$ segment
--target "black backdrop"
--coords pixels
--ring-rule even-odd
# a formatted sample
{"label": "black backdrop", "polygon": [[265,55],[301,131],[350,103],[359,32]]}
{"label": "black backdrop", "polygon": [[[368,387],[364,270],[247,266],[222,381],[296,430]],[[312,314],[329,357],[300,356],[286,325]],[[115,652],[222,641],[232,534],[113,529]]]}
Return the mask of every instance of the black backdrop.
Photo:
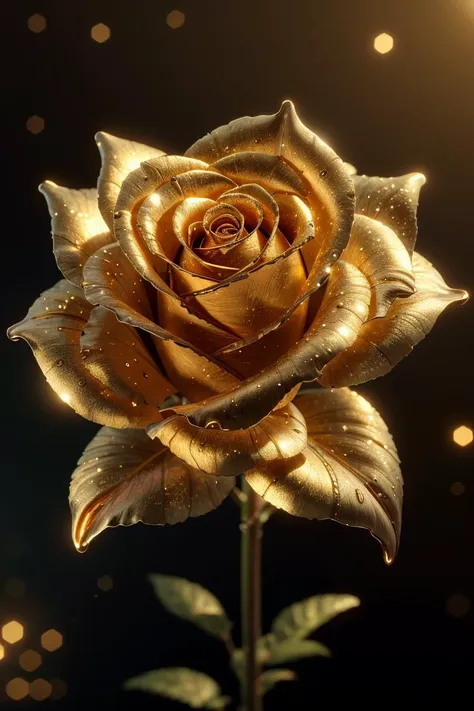
{"label": "black backdrop", "polygon": [[[100,0],[76,2],[6,0],[2,7],[4,95],[3,174],[8,177],[2,202],[2,285],[4,326],[21,318],[38,293],[58,279],[50,246],[48,212],[35,186],[45,177],[75,188],[94,185],[100,161],[92,137],[99,128],[179,153],[205,132],[240,115],[275,112],[283,98],[293,98],[303,119],[363,173],[387,175],[421,169],[428,177],[420,208],[420,250],[439,267],[451,285],[470,288],[474,261],[473,172],[474,144],[474,3],[469,0],[183,0]],[[264,619],[266,626],[280,608],[296,599],[322,591],[350,592],[361,596],[362,606],[321,631],[319,638],[334,649],[334,659],[299,663],[300,685],[286,684],[268,696],[267,709],[316,707],[322,703],[376,706],[398,699],[428,704],[445,696],[452,704],[470,693],[473,611],[456,618],[446,605],[453,594],[473,598],[472,445],[463,449],[452,442],[452,430],[459,424],[473,425],[473,303],[444,315],[433,333],[391,374],[360,389],[379,408],[393,432],[402,460],[406,489],[401,551],[393,567],[385,567],[378,544],[364,531],[275,515],[267,525],[264,544]],[[219,643],[169,616],[154,600],[145,575],[155,571],[186,576],[209,587],[221,598],[230,615],[238,622],[238,531],[236,506],[230,501],[210,515],[173,528],[157,529],[141,526],[105,532],[82,557],[73,551],[69,533],[68,480],[79,454],[98,428],[78,417],[48,389],[26,345],[2,341],[2,470],[0,508],[1,580],[24,579],[27,594],[17,599],[0,592],[0,623],[15,617],[25,624],[26,640],[10,648],[0,666],[2,700],[8,705],[3,686],[11,676],[62,678],[68,683],[67,695],[53,707],[174,708],[177,704],[119,690],[124,678],[159,665],[187,664],[216,675],[227,693],[235,690]],[[38,648],[40,633],[53,626],[64,634],[64,647],[44,656],[44,665],[32,675],[20,671],[17,653],[29,647]],[[395,37],[395,49],[384,57],[373,51],[373,37],[384,30]],[[102,45],[91,40],[90,28],[100,21],[111,27],[111,38]],[[27,18],[36,11],[47,17],[47,30],[37,35],[27,29]],[[174,31],[166,25],[166,14],[177,7],[186,14],[184,26]],[[36,136],[26,131],[26,120],[34,113],[45,119],[45,129]],[[104,573],[113,576],[114,590],[102,593],[95,580]],[[454,481],[463,483],[465,492],[455,497],[449,490]]]}

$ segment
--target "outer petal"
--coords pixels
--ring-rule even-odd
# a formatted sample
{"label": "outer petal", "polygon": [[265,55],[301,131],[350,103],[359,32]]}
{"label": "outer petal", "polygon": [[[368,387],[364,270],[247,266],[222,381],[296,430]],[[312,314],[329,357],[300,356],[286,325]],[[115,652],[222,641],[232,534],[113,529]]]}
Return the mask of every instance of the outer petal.
{"label": "outer petal", "polygon": [[351,177],[340,158],[320,139],[300,121],[291,102],[285,101],[277,114],[270,116],[247,117],[239,119],[217,129],[195,143],[187,152],[188,156],[212,163],[232,154],[246,152],[267,154],[279,157],[301,175],[306,185],[306,197],[314,215],[321,219],[321,247],[315,264],[312,285],[323,282],[327,277],[326,269],[336,261],[347,243],[354,212],[354,190]]}
{"label": "outer petal", "polygon": [[349,243],[344,253],[344,259],[358,268],[367,277],[372,289],[372,297],[369,318],[374,318],[385,316],[392,302],[398,297],[407,297],[415,292],[415,280],[410,257],[402,242],[391,229],[379,222],[361,215],[356,214]]}
{"label": "outer petal", "polygon": [[147,432],[151,438],[156,437],[174,453],[188,464],[208,473],[218,476],[233,476],[246,471],[258,464],[291,458],[301,452],[306,443],[306,428],[303,415],[290,403],[286,408],[273,413],[263,420],[258,425],[245,430],[227,431],[211,427],[203,429],[191,425],[184,416],[175,416],[148,427]]}
{"label": "outer petal", "polygon": [[420,342],[432,329],[438,317],[448,305],[457,301],[464,301],[469,297],[465,291],[448,287],[441,276],[427,260],[415,252],[413,258],[413,268],[415,277],[416,293],[409,297],[395,301],[384,318],[372,320],[364,325],[352,347],[336,356],[324,369],[319,382],[326,387],[337,387],[359,384],[386,374]]}
{"label": "outer petal", "polygon": [[417,211],[421,187],[425,184],[426,178],[420,173],[412,173],[399,177],[384,178],[363,176],[353,176],[356,194],[356,212],[378,220],[392,229],[403,243],[410,254],[413,252],[417,235]]}
{"label": "outer petal", "polygon": [[184,521],[188,518],[203,515],[216,508],[231,491],[235,483],[233,477],[216,479],[186,465],[157,441],[153,441],[141,430],[116,430],[104,427],[97,434],[85,450],[72,477],[70,492],[70,502],[73,520],[73,540],[77,550],[84,551],[92,539],[108,527],[120,525],[130,525],[140,521],[147,524],[162,525],[166,523],[173,524]]}
{"label": "outer petal", "polygon": [[101,216],[98,206],[96,189],[75,190],[59,186],[48,180],[39,186],[39,191],[45,196],[52,221],[53,248],[58,266],[66,278],[77,286],[81,286],[83,280],[82,269],[89,256],[101,247],[115,240]]}
{"label": "outer petal", "polygon": [[[114,378],[104,376],[104,382],[98,379],[98,374],[114,372],[115,336],[127,341],[129,334],[127,326],[119,324],[114,335],[111,339],[101,331],[99,337],[97,324],[91,327],[95,333],[93,338],[95,345],[101,340],[102,352],[94,358],[93,373],[87,366],[87,354],[83,354],[80,347],[81,333],[85,330],[85,336],[90,346],[88,324],[92,307],[85,299],[81,290],[64,280],[42,294],[33,304],[24,320],[10,328],[8,334],[13,339],[24,338],[30,345],[41,368],[53,390],[80,415],[99,424],[106,424],[117,428],[142,427],[155,420],[159,414],[156,407],[147,403],[143,395],[144,389],[135,389],[136,398],[129,397],[134,383],[121,382],[119,387],[120,373],[116,373]],[[152,367],[148,361],[147,368]]]}
{"label": "outer petal", "polygon": [[114,392],[135,403],[135,406],[147,404],[157,407],[168,397],[177,390],[160,371],[135,328],[126,325],[118,321],[113,312],[98,306],[93,309],[80,339],[82,358],[89,371]]}
{"label": "outer petal", "polygon": [[98,132],[95,138],[101,154],[102,166],[98,182],[99,200],[99,207],[103,217],[109,228],[113,231],[113,214],[121,186],[127,175],[138,167],[144,161],[164,155],[163,151],[140,143],[116,137],[104,132]]}
{"label": "outer petal", "polygon": [[301,340],[282,357],[273,364],[229,391],[213,397],[202,403],[169,408],[166,412],[183,413],[191,423],[203,428],[210,422],[217,421],[223,428],[233,430],[245,429],[257,423],[279,405],[285,395],[302,382],[310,382],[318,378],[324,365],[338,353],[346,349],[354,342],[361,327],[367,317],[370,300],[370,289],[367,280],[355,267],[340,260],[333,268],[322,303],[315,319]]}
{"label": "outer petal", "polygon": [[308,446],[300,455],[289,461],[256,468],[247,474],[247,479],[256,492],[271,504],[292,514],[308,518],[332,519],[348,525],[367,528],[380,540],[384,548],[386,562],[392,562],[397,549],[400,533],[403,492],[399,461],[393,441],[384,422],[376,411],[364,398],[346,389],[331,392],[324,390],[308,391],[294,400],[305,417],[308,430]]}

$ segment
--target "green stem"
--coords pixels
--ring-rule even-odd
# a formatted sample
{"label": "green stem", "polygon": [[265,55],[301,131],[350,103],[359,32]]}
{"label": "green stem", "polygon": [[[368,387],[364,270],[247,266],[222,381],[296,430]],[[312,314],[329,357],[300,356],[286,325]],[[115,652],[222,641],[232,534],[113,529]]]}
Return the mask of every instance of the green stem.
{"label": "green stem", "polygon": [[248,485],[246,479],[242,476],[242,491],[246,497],[241,506],[241,594],[242,646],[245,657],[245,663],[241,683],[242,707],[244,711],[262,711],[262,700],[260,686],[258,680],[260,670],[257,655],[257,642],[261,634],[261,551],[262,525],[260,521],[260,502],[259,498]]}

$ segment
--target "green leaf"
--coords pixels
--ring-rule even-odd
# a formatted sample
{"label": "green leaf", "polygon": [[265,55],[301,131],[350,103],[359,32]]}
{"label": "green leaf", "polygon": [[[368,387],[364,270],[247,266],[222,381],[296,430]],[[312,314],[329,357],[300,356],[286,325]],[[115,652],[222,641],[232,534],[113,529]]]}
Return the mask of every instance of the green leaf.
{"label": "green leaf", "polygon": [[163,696],[187,704],[193,708],[212,708],[216,709],[224,707],[215,705],[218,699],[223,699],[219,685],[210,677],[205,674],[188,668],[165,668],[150,671],[126,681],[124,688],[131,690],[138,690]]}
{"label": "green leaf", "polygon": [[[267,664],[268,661],[271,655],[271,649],[274,643],[273,635],[269,634],[263,636],[258,639],[256,649],[256,655],[257,661],[260,666]],[[231,659],[231,665],[237,677],[240,679],[243,673],[245,662],[245,656],[243,648],[238,648],[233,651]]]}
{"label": "green leaf", "polygon": [[275,685],[281,681],[292,681],[296,679],[296,674],[292,670],[284,669],[280,669],[276,670],[269,670],[262,673],[259,678],[260,682],[262,686],[262,695],[273,689]]}
{"label": "green leaf", "polygon": [[278,642],[289,639],[303,639],[339,614],[360,604],[360,600],[355,596],[343,594],[328,594],[324,595],[314,596],[292,605],[278,614],[272,625],[272,632]]}
{"label": "green leaf", "polygon": [[183,619],[192,622],[209,634],[224,640],[228,640],[230,636],[231,623],[227,617],[222,605],[214,595],[199,585],[182,578],[164,575],[150,575],[150,580],[157,596],[168,611]]}
{"label": "green leaf", "polygon": [[320,656],[331,657],[331,651],[324,645],[317,641],[301,639],[289,639],[277,643],[270,648],[270,655],[263,663],[270,666],[295,661],[304,658],[315,656]]}
{"label": "green leaf", "polygon": [[206,708],[211,709],[219,710],[224,709],[231,703],[232,699],[228,696],[219,696],[218,698],[213,700],[206,704]]}

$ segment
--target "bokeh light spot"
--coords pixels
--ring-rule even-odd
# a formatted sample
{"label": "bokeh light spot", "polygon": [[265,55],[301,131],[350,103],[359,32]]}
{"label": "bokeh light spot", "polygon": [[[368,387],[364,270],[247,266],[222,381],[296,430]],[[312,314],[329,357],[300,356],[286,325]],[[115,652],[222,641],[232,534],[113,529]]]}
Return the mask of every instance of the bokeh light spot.
{"label": "bokeh light spot", "polygon": [[67,691],[67,683],[60,679],[53,679],[51,683],[52,683],[52,687],[51,698],[55,700],[61,699],[66,695]]}
{"label": "bokeh light spot", "polygon": [[97,579],[97,584],[98,588],[105,592],[109,591],[113,588],[114,582],[113,584],[113,579],[111,576],[107,575],[103,575]]}
{"label": "bokeh light spot", "polygon": [[185,17],[184,13],[178,10],[172,10],[167,16],[166,21],[168,26],[172,29],[178,29],[183,26],[185,21]]}
{"label": "bokeh light spot", "polygon": [[47,25],[46,18],[40,14],[36,13],[28,17],[28,29],[35,33],[39,33],[45,30]]}
{"label": "bokeh light spot", "polygon": [[2,636],[5,641],[11,644],[15,644],[23,638],[24,634],[24,629],[22,624],[15,620],[13,620],[5,624],[2,628]]}
{"label": "bokeh light spot", "polygon": [[446,608],[448,613],[453,616],[458,618],[463,617],[468,614],[471,608],[471,603],[468,597],[462,594],[453,594],[447,601]]}
{"label": "bokeh light spot", "polygon": [[389,52],[393,49],[394,45],[394,39],[390,34],[386,33],[381,33],[375,38],[374,43],[374,48],[377,52],[381,54],[385,54]]}
{"label": "bokeh light spot", "polygon": [[474,434],[471,428],[463,425],[456,428],[453,432],[453,439],[456,444],[462,447],[464,447],[472,443],[474,438]]}
{"label": "bokeh light spot", "polygon": [[29,687],[28,682],[21,678],[12,678],[6,685],[6,693],[11,699],[16,700],[20,700],[26,697],[28,693]]}
{"label": "bokeh light spot", "polygon": [[29,649],[23,652],[22,653],[19,658],[19,663],[22,669],[29,672],[35,671],[41,664],[42,658],[40,654],[34,650]]}
{"label": "bokeh light spot", "polygon": [[41,639],[41,646],[46,650],[51,652],[55,651],[61,647],[63,643],[63,638],[61,633],[54,629],[50,629],[42,634]]}
{"label": "bokeh light spot", "polygon": [[4,589],[6,595],[13,598],[19,598],[25,596],[25,585],[24,581],[18,578],[9,578],[5,584]]}
{"label": "bokeh light spot", "polygon": [[3,645],[1,643],[0,646],[0,660],[4,659],[5,655],[5,649]]}
{"label": "bokeh light spot", "polygon": [[450,493],[455,496],[459,496],[465,493],[465,487],[463,483],[461,482],[455,482],[451,485],[450,489]]}
{"label": "bokeh light spot", "polygon": [[42,701],[46,699],[51,695],[52,687],[51,683],[39,677],[30,683],[29,692],[31,698],[38,701]]}
{"label": "bokeh light spot", "polygon": [[111,31],[109,27],[103,23],[98,23],[92,27],[91,31],[91,35],[92,39],[98,43],[104,43],[109,39],[111,35]]}
{"label": "bokeh light spot", "polygon": [[26,127],[29,132],[35,135],[39,134],[43,131],[45,126],[45,122],[43,118],[37,115],[33,115],[28,118],[26,122]]}

